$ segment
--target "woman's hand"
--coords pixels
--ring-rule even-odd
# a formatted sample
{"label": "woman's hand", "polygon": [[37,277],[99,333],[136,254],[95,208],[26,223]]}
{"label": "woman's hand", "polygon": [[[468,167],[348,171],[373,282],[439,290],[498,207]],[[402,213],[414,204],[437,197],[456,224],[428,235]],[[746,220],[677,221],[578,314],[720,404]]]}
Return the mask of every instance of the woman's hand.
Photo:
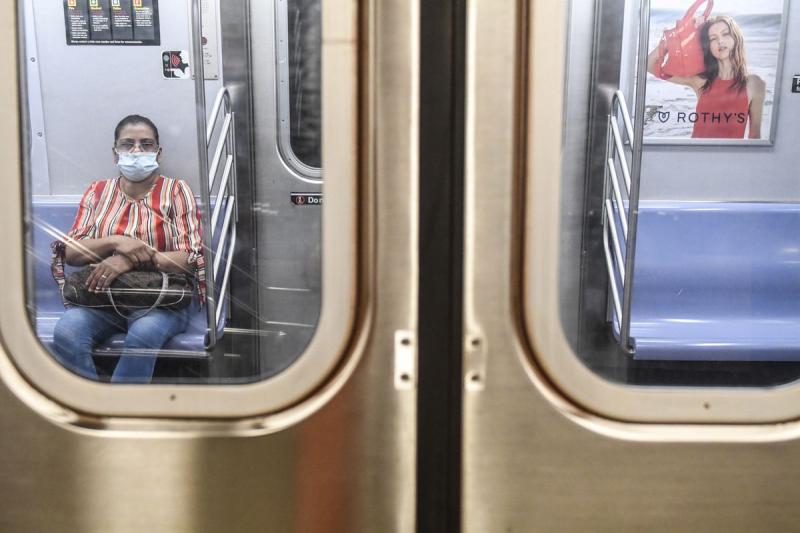
{"label": "woman's hand", "polygon": [[106,258],[101,262],[93,266],[93,269],[86,282],[86,287],[93,292],[104,292],[118,276],[133,269],[133,262],[124,255],[116,255]]}
{"label": "woman's hand", "polygon": [[660,78],[662,77],[660,68],[664,61],[664,60],[668,53],[668,49],[666,40],[663,36],[659,43],[648,55],[647,67],[648,73]]}
{"label": "woman's hand", "polygon": [[142,241],[131,237],[120,237],[120,238],[115,250],[117,254],[124,256],[133,263],[135,267],[140,268],[151,263],[155,254],[155,250]]}

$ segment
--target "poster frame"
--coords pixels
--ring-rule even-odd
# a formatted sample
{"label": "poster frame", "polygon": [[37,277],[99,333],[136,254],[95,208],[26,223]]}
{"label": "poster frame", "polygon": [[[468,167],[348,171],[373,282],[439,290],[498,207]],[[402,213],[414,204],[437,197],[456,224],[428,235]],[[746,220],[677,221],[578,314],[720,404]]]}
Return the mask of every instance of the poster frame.
{"label": "poster frame", "polygon": [[161,46],[160,15],[158,0],[151,0],[153,4],[153,16],[154,38],[149,40],[135,39],[128,40],[116,39],[99,39],[76,40],[70,38],[69,23],[67,15],[70,0],[62,0],[64,16],[65,32],[65,38],[67,46]]}
{"label": "poster frame", "polygon": [[[660,146],[755,146],[770,147],[774,146],[777,134],[777,128],[780,115],[780,103],[782,94],[784,90],[784,67],[790,10],[790,0],[782,0],[781,25],[779,35],[777,63],[775,69],[775,85],[773,92],[770,127],[768,133],[768,137],[760,139],[714,139],[710,138],[698,139],[687,137],[676,138],[670,137],[643,136],[643,145]],[[652,17],[651,8],[651,0],[642,0],[641,15],[648,14],[648,20],[640,20],[640,24],[647,24],[647,34],[650,34],[650,25]],[[645,79],[645,108],[648,103],[646,92],[649,80],[652,75],[647,72],[637,72],[634,79]],[[686,0],[688,8],[690,0]]]}

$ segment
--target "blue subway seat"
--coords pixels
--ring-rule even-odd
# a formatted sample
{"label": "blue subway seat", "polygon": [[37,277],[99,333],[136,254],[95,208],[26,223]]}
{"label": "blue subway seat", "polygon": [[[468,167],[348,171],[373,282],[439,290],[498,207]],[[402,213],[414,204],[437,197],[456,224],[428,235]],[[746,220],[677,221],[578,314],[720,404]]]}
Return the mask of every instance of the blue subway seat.
{"label": "blue subway seat", "polygon": [[[800,204],[685,202],[643,202],[640,206],[632,298],[631,333],[635,343],[635,358],[652,360],[741,361],[800,361]],[[613,326],[618,337],[618,323]]]}
{"label": "blue subway seat", "polygon": [[[76,213],[80,196],[35,196],[32,204],[31,233],[32,242],[28,249],[29,267],[33,273],[35,330],[40,340],[46,347],[51,348],[55,325],[65,309],[56,284],[50,271],[51,259],[50,243],[55,239],[48,230],[64,233],[70,229]],[[207,325],[206,311],[193,301],[191,309],[191,318],[186,331],[172,338],[159,352],[160,357],[206,357],[205,344]],[[125,338],[122,333],[113,335],[110,339],[95,350],[95,356],[118,356]],[[223,299],[223,315],[219,329],[220,334],[226,320],[227,294]],[[223,267],[216,280],[217,288],[222,281]],[[222,226],[222,215],[217,223],[219,234]],[[210,275],[211,265],[207,265],[207,275]],[[68,272],[74,269],[66,267]],[[212,246],[216,246],[216,239]]]}

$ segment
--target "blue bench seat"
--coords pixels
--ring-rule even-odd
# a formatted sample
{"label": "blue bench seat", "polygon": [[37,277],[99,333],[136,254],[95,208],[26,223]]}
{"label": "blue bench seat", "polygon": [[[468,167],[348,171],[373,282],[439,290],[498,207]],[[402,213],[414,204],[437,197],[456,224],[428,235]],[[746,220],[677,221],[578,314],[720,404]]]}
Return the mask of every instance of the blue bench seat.
{"label": "blue bench seat", "polygon": [[652,360],[739,361],[800,361],[800,204],[684,202],[644,202],[640,205],[631,317],[631,334],[635,343],[635,358]]}

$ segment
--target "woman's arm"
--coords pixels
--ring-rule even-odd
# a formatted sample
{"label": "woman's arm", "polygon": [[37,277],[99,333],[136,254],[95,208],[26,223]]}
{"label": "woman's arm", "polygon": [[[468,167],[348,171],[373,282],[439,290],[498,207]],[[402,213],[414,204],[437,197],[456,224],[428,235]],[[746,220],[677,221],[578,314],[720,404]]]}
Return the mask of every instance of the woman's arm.
{"label": "woman's arm", "polygon": [[70,239],[66,241],[65,262],[71,266],[84,266],[88,264],[99,262],[115,253],[123,255],[131,261],[134,267],[141,268],[151,262],[155,251],[142,241],[126,236],[117,235],[101,238],[91,239],[87,238],[78,240]]}
{"label": "woman's arm", "polygon": [[662,63],[663,63],[664,59],[667,54],[666,45],[665,41],[662,39],[656,47],[649,53],[647,63],[647,71],[654,76],[661,78],[661,74],[656,67]]}
{"label": "woman's arm", "polygon": [[[87,287],[93,291],[103,291],[108,288],[115,279],[121,274],[137,268],[136,264],[126,255],[119,254],[109,256],[96,264],[86,282]],[[159,272],[193,274],[193,268],[188,261],[191,253],[180,251],[172,252],[155,252],[152,257],[151,263]],[[92,239],[97,242],[104,239]],[[126,236],[121,239],[128,239]]]}
{"label": "woman's arm", "polygon": [[698,97],[701,89],[705,83],[705,80],[698,76],[687,77],[671,76],[664,76],[657,67],[664,59],[666,51],[662,49],[661,44],[648,54],[647,68],[649,73],[663,80],[680,85],[688,86],[694,90]]}
{"label": "woman's arm", "polygon": [[113,254],[117,247],[120,236],[112,236],[96,239],[66,240],[65,261],[69,266],[83,266],[93,263],[97,263],[109,256]]}
{"label": "woman's arm", "polygon": [[172,236],[172,252],[158,253],[154,259],[156,266],[159,270],[171,272],[184,272],[193,276],[197,283],[198,292],[201,298],[205,298],[205,265],[203,251],[202,233],[200,216],[191,190],[185,182],[177,179],[173,195],[174,217],[170,225]]}
{"label": "woman's arm", "polygon": [[121,235],[95,238],[96,230],[95,210],[103,191],[109,185],[109,180],[92,182],[83,194],[72,226],[68,233],[58,240],[63,244],[63,259],[69,266],[83,266],[94,263],[98,263],[116,253],[124,255],[132,262],[134,267],[141,268],[150,263],[154,251],[142,241]]}
{"label": "woman's arm", "polygon": [[156,252],[153,257],[153,262],[155,269],[161,272],[194,275],[194,267],[189,264],[190,253],[185,251],[172,251],[170,252]]}
{"label": "woman's arm", "polygon": [[763,111],[766,93],[766,84],[759,76],[755,75],[748,76],[748,92],[750,96],[749,113],[749,139],[761,139],[761,132],[763,116]]}

